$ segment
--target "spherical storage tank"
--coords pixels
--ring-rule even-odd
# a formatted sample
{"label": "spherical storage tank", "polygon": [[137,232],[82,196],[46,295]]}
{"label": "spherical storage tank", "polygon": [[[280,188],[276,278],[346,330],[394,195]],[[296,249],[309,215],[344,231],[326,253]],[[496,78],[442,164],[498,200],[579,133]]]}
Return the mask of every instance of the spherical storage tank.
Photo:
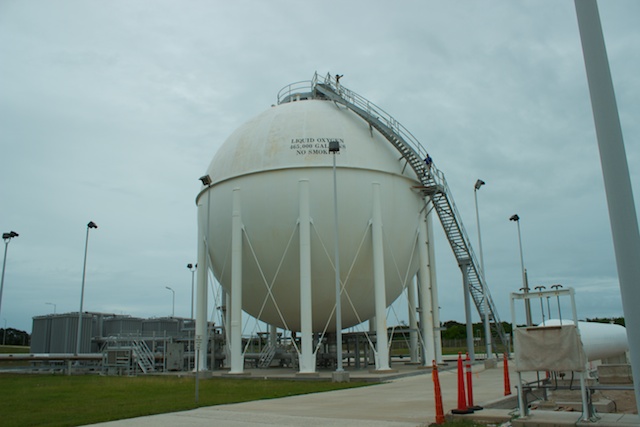
{"label": "spherical storage tank", "polygon": [[379,187],[383,228],[384,272],[386,301],[389,306],[410,282],[418,269],[417,231],[424,200],[414,187],[419,184],[411,168],[407,167],[396,149],[380,134],[352,111],[331,101],[311,98],[275,105],[238,128],[218,150],[208,168],[212,183],[200,193],[197,200],[200,225],[207,237],[213,274],[228,293],[231,289],[231,248],[234,191],[239,197],[239,213],[243,229],[242,252],[242,310],[263,321],[289,330],[300,331],[300,197],[303,186],[308,188],[308,206],[310,217],[312,326],[314,332],[335,331],[334,203],[333,156],[328,150],[329,140],[339,140],[340,152],[336,155],[340,275],[344,290],[342,301],[342,326],[348,328],[374,316],[374,279],[371,226],[374,186]]}

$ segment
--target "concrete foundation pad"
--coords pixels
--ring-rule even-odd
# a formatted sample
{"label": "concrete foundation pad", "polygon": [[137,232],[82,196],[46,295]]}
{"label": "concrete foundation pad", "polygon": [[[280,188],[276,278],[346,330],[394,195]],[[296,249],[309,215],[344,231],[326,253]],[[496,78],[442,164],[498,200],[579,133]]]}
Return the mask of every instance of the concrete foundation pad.
{"label": "concrete foundation pad", "polygon": [[486,359],[484,362],[484,368],[487,369],[493,369],[497,367],[497,359],[493,358],[494,359]]}
{"label": "concrete foundation pad", "polygon": [[601,365],[597,368],[599,383],[602,384],[633,384],[633,379],[630,365],[626,364],[617,364],[615,365]]}
{"label": "concrete foundation pad", "polygon": [[349,372],[344,371],[342,372],[333,372],[332,375],[332,382],[350,382],[350,377]]}
{"label": "concrete foundation pad", "polygon": [[511,410],[491,409],[484,409],[482,411],[467,415],[459,415],[450,413],[445,416],[448,421],[467,419],[471,420],[485,424],[501,424],[506,422],[512,419]]}
{"label": "concrete foundation pad", "polygon": [[592,420],[582,420],[582,412],[577,412],[541,411],[531,411],[527,417],[519,418],[515,418],[511,421],[513,427],[562,427],[566,426],[591,427],[619,427],[636,426],[640,425],[640,417],[636,414],[598,414],[598,419]]}

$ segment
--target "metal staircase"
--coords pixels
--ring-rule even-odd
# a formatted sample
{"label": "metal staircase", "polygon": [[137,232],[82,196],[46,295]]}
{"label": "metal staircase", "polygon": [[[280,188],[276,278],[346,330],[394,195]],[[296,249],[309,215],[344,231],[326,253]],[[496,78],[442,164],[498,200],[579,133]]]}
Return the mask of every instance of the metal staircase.
{"label": "metal staircase", "polygon": [[278,96],[279,103],[300,99],[326,99],[345,106],[354,112],[380,133],[398,150],[406,164],[412,168],[422,185],[416,188],[431,202],[439,217],[448,240],[463,274],[468,276],[470,293],[482,320],[485,313],[484,294],[483,289],[486,289],[488,312],[494,341],[498,340],[508,349],[507,337],[494,304],[479,264],[476,258],[447,184],[443,173],[437,169],[431,161],[429,165],[424,161],[428,156],[427,152],[414,136],[395,119],[383,110],[363,97],[332,80],[330,74],[323,78],[316,73],[311,82],[311,93],[295,92],[303,89],[302,82],[285,87]]}
{"label": "metal staircase", "polygon": [[151,372],[155,370],[155,359],[154,355],[149,348],[145,341],[141,340],[131,340],[131,347],[136,360],[138,364],[141,369],[145,374]]}
{"label": "metal staircase", "polygon": [[259,356],[257,364],[258,368],[268,368],[271,364],[275,356],[276,352],[276,346],[272,345],[273,344],[267,343],[263,348]]}

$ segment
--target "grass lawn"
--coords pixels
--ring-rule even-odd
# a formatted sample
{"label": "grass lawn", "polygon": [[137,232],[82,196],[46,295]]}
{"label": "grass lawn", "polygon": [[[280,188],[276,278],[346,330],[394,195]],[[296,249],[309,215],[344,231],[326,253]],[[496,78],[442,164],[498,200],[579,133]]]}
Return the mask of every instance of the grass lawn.
{"label": "grass lawn", "polygon": [[[20,354],[29,353],[30,348],[26,346],[20,346],[0,345],[0,354]],[[13,368],[18,367],[29,366],[30,362],[26,361],[0,361],[0,368]]]}
{"label": "grass lawn", "polygon": [[41,374],[0,374],[0,424],[4,427],[21,426],[75,426],[126,418],[193,409],[198,407],[281,397],[362,386],[366,383],[337,383],[314,381],[296,381],[216,378],[199,381],[199,404],[195,404],[195,379],[166,376],[113,377],[92,375],[72,376]]}

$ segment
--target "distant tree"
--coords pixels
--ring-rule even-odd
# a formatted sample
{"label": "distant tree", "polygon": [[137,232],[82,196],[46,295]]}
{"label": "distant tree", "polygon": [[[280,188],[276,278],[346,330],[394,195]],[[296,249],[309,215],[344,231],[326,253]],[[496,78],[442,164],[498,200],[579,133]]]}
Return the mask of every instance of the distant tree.
{"label": "distant tree", "polygon": [[455,321],[448,321],[443,323],[443,327],[442,336],[443,339],[462,339],[466,338],[466,326]]}
{"label": "distant tree", "polygon": [[0,327],[0,345],[4,342],[5,345],[30,346],[30,336],[27,332],[11,328],[6,328],[6,336],[5,333],[5,329]]}
{"label": "distant tree", "polygon": [[587,322],[605,323],[609,324],[612,323],[617,324],[623,326],[625,326],[625,321],[623,317],[618,317],[616,318],[586,318]]}

